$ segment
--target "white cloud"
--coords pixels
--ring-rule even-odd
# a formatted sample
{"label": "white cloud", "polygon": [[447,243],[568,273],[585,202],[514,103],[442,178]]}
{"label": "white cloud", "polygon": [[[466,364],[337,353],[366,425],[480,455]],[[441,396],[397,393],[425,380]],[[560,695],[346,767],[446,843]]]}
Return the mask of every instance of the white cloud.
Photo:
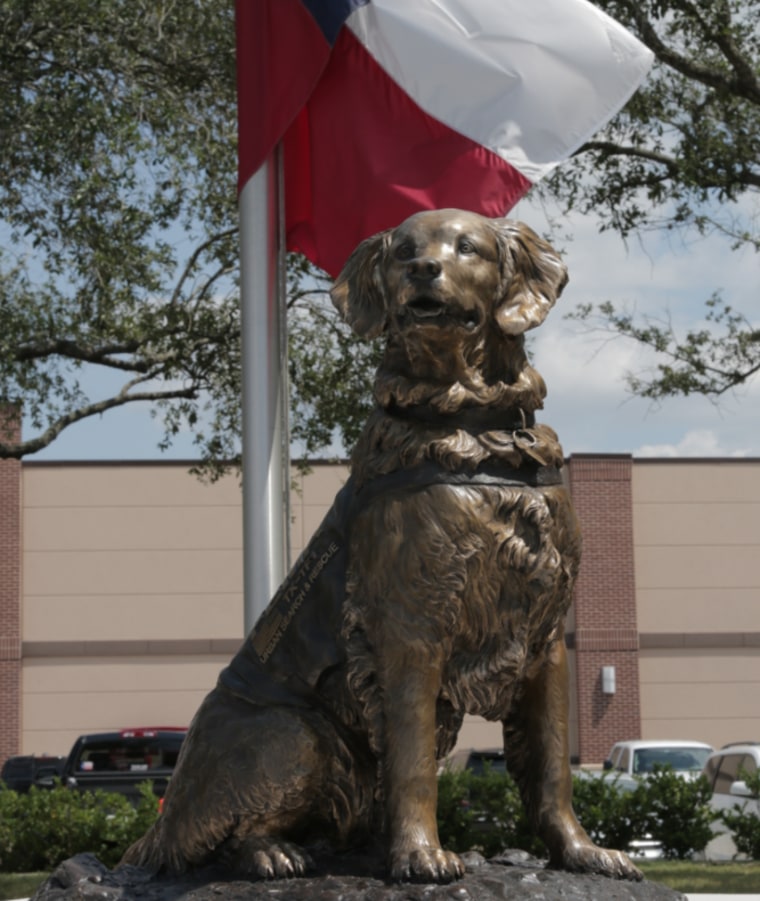
{"label": "white cloud", "polygon": [[633,452],[635,456],[646,457],[745,457],[750,454],[745,450],[729,449],[723,445],[720,438],[714,431],[706,429],[695,429],[687,432],[677,444],[643,445]]}
{"label": "white cloud", "polygon": [[[529,355],[547,383],[548,397],[540,418],[557,429],[566,452],[630,453],[645,456],[760,456],[760,378],[715,402],[698,395],[668,399],[657,405],[630,395],[624,379],[628,372],[644,375],[656,360],[654,354],[628,339],[609,339],[563,317],[578,304],[611,300],[618,306],[667,320],[682,333],[703,323],[705,301],[716,290],[721,290],[734,308],[754,317],[757,308],[758,256],[747,250],[732,253],[726,240],[716,237],[686,243],[678,235],[651,234],[642,242],[631,240],[627,247],[612,233],[597,234],[594,218],[576,216],[566,222],[566,229],[574,238],[563,245],[561,238],[557,241],[569,269],[570,283],[546,322],[529,339]],[[512,214],[543,234],[548,231],[546,213],[537,205],[524,200]]]}
{"label": "white cloud", "polygon": [[625,375],[632,370],[640,371],[651,363],[652,355],[634,341],[589,333],[581,325],[560,320],[546,322],[529,342],[529,351],[533,364],[546,380],[550,393],[560,393],[569,400],[580,403],[590,393],[621,399],[625,397]]}

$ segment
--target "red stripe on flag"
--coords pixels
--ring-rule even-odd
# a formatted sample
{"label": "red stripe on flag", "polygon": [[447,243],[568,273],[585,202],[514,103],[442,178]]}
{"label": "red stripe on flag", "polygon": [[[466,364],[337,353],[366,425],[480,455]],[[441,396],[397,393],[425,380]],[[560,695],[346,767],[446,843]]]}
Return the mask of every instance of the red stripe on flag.
{"label": "red stripe on flag", "polygon": [[283,137],[287,249],[300,251],[331,275],[336,277],[351,251],[363,239],[383,229],[393,227],[417,210],[445,207],[465,208],[492,217],[503,215],[527,192],[532,183],[497,155],[433,119],[412,101],[372,58],[345,26],[340,33],[327,66],[306,105]]}
{"label": "red stripe on flag", "polygon": [[266,160],[307,99],[329,59],[330,46],[309,12],[300,0],[236,0],[237,85],[238,93],[238,191]]}

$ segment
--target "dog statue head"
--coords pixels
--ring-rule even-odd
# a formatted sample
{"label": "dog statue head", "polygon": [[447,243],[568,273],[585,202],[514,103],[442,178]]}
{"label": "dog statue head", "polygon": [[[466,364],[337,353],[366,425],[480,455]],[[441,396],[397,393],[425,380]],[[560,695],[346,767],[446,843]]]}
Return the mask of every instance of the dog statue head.
{"label": "dog statue head", "polygon": [[383,231],[363,241],[353,252],[330,292],[334,304],[359,337],[373,338],[387,331],[402,331],[410,327],[447,326],[476,332],[493,323],[506,335],[516,336],[541,324],[567,282],[567,268],[553,248],[523,223],[503,218],[493,219],[453,208],[415,213],[395,229]]}

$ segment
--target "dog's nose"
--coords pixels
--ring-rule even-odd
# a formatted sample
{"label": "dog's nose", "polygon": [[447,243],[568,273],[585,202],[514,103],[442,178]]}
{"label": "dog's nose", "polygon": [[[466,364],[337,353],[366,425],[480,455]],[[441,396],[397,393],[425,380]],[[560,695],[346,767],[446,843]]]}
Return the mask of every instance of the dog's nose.
{"label": "dog's nose", "polygon": [[421,258],[417,258],[409,262],[408,267],[408,274],[411,279],[416,280],[431,280],[440,275],[442,268],[440,261],[431,257],[425,257]]}

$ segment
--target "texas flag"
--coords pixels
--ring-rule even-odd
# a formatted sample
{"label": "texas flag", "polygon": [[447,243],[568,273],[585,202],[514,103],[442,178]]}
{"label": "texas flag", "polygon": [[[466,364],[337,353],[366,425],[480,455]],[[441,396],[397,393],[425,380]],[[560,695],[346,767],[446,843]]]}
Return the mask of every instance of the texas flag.
{"label": "texas flag", "polygon": [[278,142],[282,142],[285,191],[285,230],[288,249],[299,251],[332,276],[337,275],[351,251],[366,236],[395,225],[420,208],[460,207],[491,216],[504,215],[533,185],[576,150],[623,106],[645,77],[653,54],[616,22],[585,0],[236,0],[239,123],[239,189],[266,160]]}

